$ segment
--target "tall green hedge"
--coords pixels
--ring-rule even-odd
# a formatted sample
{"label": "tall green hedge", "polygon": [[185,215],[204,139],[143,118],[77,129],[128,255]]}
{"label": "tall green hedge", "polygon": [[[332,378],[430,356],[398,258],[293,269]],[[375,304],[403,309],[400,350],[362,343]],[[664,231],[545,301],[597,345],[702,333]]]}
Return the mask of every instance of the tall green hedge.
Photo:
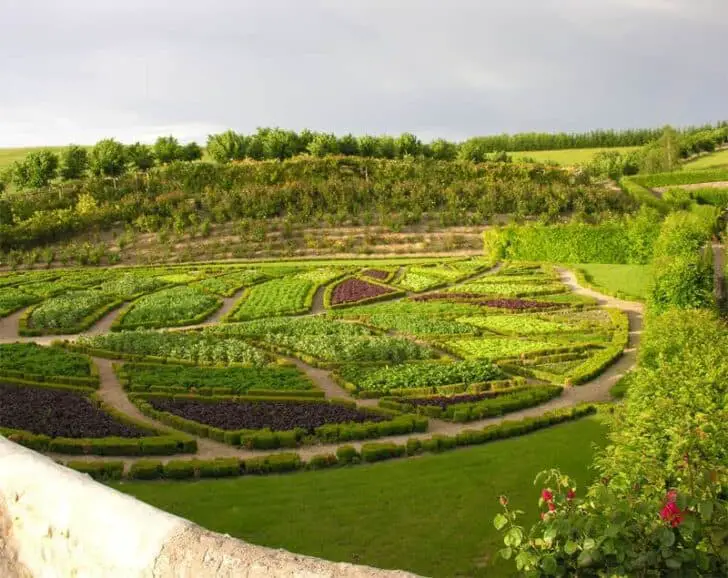
{"label": "tall green hedge", "polygon": [[489,229],[484,234],[484,246],[486,255],[491,258],[502,259],[572,263],[629,263],[644,264],[651,260],[654,243],[659,233],[661,216],[653,209],[644,206],[635,216],[608,221],[595,225],[575,222],[557,225],[528,225]]}

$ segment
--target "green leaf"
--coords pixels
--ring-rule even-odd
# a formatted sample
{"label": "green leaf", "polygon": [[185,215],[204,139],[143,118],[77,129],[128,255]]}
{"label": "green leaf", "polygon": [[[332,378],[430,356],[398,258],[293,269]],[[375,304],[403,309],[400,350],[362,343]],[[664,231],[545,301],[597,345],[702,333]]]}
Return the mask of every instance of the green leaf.
{"label": "green leaf", "polygon": [[583,548],[586,552],[587,551],[594,549],[596,547],[596,543],[594,539],[590,538],[584,539]]}
{"label": "green leaf", "polygon": [[660,538],[660,543],[663,548],[670,548],[675,542],[675,537],[674,532],[666,528],[663,528],[660,533],[659,540]]}
{"label": "green leaf", "polygon": [[505,515],[501,514],[497,514],[494,519],[494,523],[495,529],[500,531],[501,530],[507,525],[508,521],[508,520]]}
{"label": "green leaf", "polygon": [[566,554],[571,555],[575,553],[578,549],[578,544],[572,540],[568,540],[564,546],[564,550]]}
{"label": "green leaf", "polygon": [[513,552],[512,548],[508,547],[507,547],[500,550],[499,553],[502,558],[509,561],[512,556]]}
{"label": "green leaf", "polygon": [[548,542],[552,542],[557,536],[558,533],[556,528],[552,527],[551,526],[544,534],[544,540]]}
{"label": "green leaf", "polygon": [[506,534],[504,538],[504,542],[506,546],[517,547],[521,545],[523,537],[522,529],[516,527],[512,527]]}
{"label": "green leaf", "polygon": [[678,559],[672,558],[668,558],[665,562],[666,566],[669,568],[674,569],[678,569],[680,568],[682,564]]}
{"label": "green leaf", "polygon": [[698,508],[700,513],[706,521],[710,521],[713,511],[713,501],[705,501],[700,503]]}
{"label": "green leaf", "polygon": [[542,560],[542,568],[545,573],[549,575],[555,575],[558,570],[558,565],[556,560],[553,555],[546,555]]}
{"label": "green leaf", "polygon": [[584,567],[588,566],[592,563],[593,559],[590,553],[586,550],[581,552],[577,560],[577,562],[580,567]]}

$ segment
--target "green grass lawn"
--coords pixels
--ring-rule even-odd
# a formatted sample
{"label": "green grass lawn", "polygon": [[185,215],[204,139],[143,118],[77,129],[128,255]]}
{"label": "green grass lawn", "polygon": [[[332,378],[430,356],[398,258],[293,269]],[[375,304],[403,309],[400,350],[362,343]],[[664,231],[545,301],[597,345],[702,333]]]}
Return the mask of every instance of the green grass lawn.
{"label": "green grass lawn", "polygon": [[651,276],[651,269],[649,265],[603,264],[577,264],[573,267],[578,268],[584,273],[588,282],[598,289],[604,289],[604,292],[616,296],[644,301],[649,291]]}
{"label": "green grass lawn", "polygon": [[52,151],[58,153],[65,147],[59,146],[51,146],[49,147],[39,147],[17,148],[0,148],[0,170],[4,169],[16,161],[22,161],[29,152],[43,150],[47,149]]}
{"label": "green grass lawn", "polygon": [[728,166],[728,148],[708,155],[698,157],[692,161],[686,162],[684,166],[688,170],[694,170],[711,168],[723,166]]}
{"label": "green grass lawn", "polygon": [[561,165],[570,165],[581,164],[590,162],[593,157],[597,152],[609,150],[623,153],[638,149],[640,147],[615,147],[611,148],[596,148],[574,149],[536,151],[526,151],[509,153],[515,161],[524,158],[532,158],[540,162],[552,161]]}
{"label": "green grass lawn", "polygon": [[590,481],[593,443],[604,444],[606,427],[594,416],[517,438],[441,454],[361,466],[266,477],[247,477],[199,482],[115,482],[114,487],[161,508],[215,530],[258,544],[331,559],[389,568],[399,568],[434,577],[473,576],[511,576],[516,567],[496,556],[503,543],[493,526],[493,518],[500,510],[498,495],[507,494],[513,506],[527,511],[527,523],[537,518],[538,489],[532,483],[538,471],[557,466],[583,483]]}

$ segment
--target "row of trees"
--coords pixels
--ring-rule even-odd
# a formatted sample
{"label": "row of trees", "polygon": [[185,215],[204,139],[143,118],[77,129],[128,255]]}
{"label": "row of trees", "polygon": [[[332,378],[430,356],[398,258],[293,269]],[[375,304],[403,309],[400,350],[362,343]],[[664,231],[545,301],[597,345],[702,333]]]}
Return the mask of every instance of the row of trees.
{"label": "row of trees", "polygon": [[[256,133],[248,135],[230,130],[208,136],[207,148],[209,155],[218,162],[247,159],[284,159],[303,154],[318,156],[335,155],[372,157],[393,159],[407,156],[433,158],[440,160],[468,160],[478,162],[491,159],[495,155],[498,160],[506,159],[505,153],[515,151],[525,151],[626,146],[641,146],[656,140],[662,135],[664,129],[598,130],[582,133],[525,133],[475,137],[462,142],[456,142],[439,139],[426,144],[410,133],[404,133],[397,137],[364,135],[358,137],[350,134],[339,136],[332,133],[315,132],[308,130],[297,132],[273,128],[260,128]],[[680,135],[686,137],[718,130],[725,130],[728,124],[724,122],[700,127],[687,127],[679,131]]]}
{"label": "row of trees", "polygon": [[689,133],[681,132],[667,125],[662,130],[657,139],[638,149],[629,152],[611,151],[601,151],[596,154],[586,168],[592,175],[605,176],[616,179],[624,175],[633,175],[639,173],[654,173],[669,172],[677,169],[683,160],[696,154],[713,151],[717,148],[728,143],[728,127],[716,128]]}
{"label": "row of trees", "polygon": [[0,179],[0,181],[14,184],[19,189],[39,188],[46,186],[55,179],[70,180],[82,178],[88,173],[97,176],[118,177],[128,170],[145,171],[156,165],[165,165],[175,161],[191,161],[200,159],[202,155],[202,148],[194,142],[182,146],[174,136],[158,137],[154,145],[146,145],[138,142],[130,145],[125,145],[113,139],[103,139],[89,149],[76,145],[71,145],[61,150],[60,154],[48,149],[32,151],[21,161],[16,161]]}

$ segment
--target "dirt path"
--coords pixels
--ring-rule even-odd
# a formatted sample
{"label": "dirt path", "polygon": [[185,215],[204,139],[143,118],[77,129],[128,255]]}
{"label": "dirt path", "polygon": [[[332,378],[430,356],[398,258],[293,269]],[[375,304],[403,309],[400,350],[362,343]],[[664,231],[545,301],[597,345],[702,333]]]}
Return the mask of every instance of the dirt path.
{"label": "dirt path", "polygon": [[[317,315],[321,313],[325,312],[324,299],[324,295],[329,284],[325,284],[317,288],[312,302],[312,306],[310,312],[311,315]],[[332,283],[337,283],[341,280],[336,280]]]}
{"label": "dirt path", "polygon": [[[624,374],[634,368],[642,325],[643,304],[617,299],[579,285],[574,274],[570,271],[559,269],[561,280],[575,293],[595,298],[600,305],[620,309],[628,315],[630,326],[628,346],[621,358],[595,379],[583,385],[565,388],[561,396],[541,405],[500,416],[467,423],[455,423],[434,419],[429,420],[428,432],[386,437],[378,440],[403,444],[410,438],[425,439],[435,434],[454,435],[466,429],[477,429],[506,420],[517,420],[527,417],[534,417],[556,409],[569,407],[586,402],[609,401],[609,389]],[[131,403],[113,371],[112,360],[93,358],[98,367],[101,385],[99,392],[104,401],[133,418],[158,429],[169,430],[166,426],[145,416]],[[316,454],[334,453],[338,447],[345,444],[325,444],[301,447],[296,449],[264,450],[252,450],[240,449],[204,438],[197,438],[199,448],[195,458],[236,457],[243,458],[295,450],[304,460]],[[378,400],[359,400],[354,398],[334,381],[329,371],[313,367],[296,358],[288,358],[324,392],[327,398],[335,397],[352,399],[360,406],[376,406]],[[91,456],[83,456],[88,460],[120,460],[128,465],[142,458],[130,457],[126,458]],[[466,280],[497,272],[495,268],[470,277]],[[166,456],[159,458],[164,462],[185,456]],[[346,443],[358,448],[369,440]],[[66,455],[50,454],[55,458],[63,460],[72,459]],[[44,344],[45,338],[26,338]]]}
{"label": "dirt path", "polygon": [[100,335],[111,331],[111,326],[118,316],[126,303],[122,304],[105,315],[82,334],[89,335]]}
{"label": "dirt path", "polygon": [[224,297],[222,306],[201,324],[198,325],[202,327],[219,323],[234,307],[236,304],[242,297],[247,288],[243,287],[230,297]]}
{"label": "dirt path", "polygon": [[[93,357],[92,359],[99,371],[100,387],[98,391],[100,398],[109,405],[129,416],[135,420],[162,431],[175,431],[167,426],[145,415],[131,402],[113,370],[113,361],[103,358]],[[215,457],[231,457],[238,456],[239,452],[232,446],[205,438],[197,437],[198,449],[196,457],[203,459],[211,459]],[[130,458],[130,462],[134,460]]]}

